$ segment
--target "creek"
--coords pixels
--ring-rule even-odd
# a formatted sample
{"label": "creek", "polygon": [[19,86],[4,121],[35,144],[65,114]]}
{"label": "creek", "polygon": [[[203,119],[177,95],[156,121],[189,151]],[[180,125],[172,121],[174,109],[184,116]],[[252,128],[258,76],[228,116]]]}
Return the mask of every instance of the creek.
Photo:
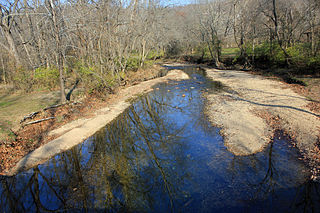
{"label": "creek", "polygon": [[182,69],[190,75],[190,80],[158,84],[152,92],[136,99],[129,108],[116,119],[78,146],[56,156],[43,164],[12,177],[0,177],[0,212],[45,212],[49,211],[88,212],[104,211],[109,212],[320,212],[320,184],[309,180],[310,174],[298,151],[279,130],[271,143],[261,152],[248,156],[236,156],[229,152],[224,145],[223,137],[219,133],[219,129],[211,125],[204,114],[205,102],[204,93],[219,92],[224,87],[218,82],[213,82],[206,78],[204,72],[191,67],[166,67],[170,69]]}

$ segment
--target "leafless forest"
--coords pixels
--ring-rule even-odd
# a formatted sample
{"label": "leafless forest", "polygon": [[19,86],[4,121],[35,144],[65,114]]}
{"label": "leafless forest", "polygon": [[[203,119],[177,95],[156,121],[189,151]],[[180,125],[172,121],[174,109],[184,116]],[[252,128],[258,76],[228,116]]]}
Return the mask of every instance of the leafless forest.
{"label": "leafless forest", "polygon": [[[319,71],[320,57],[320,2],[316,0],[226,0],[196,1],[192,4],[181,6],[169,5],[157,0],[142,1],[136,0],[4,0],[0,2],[0,82],[12,85],[16,88],[28,92],[38,88],[61,88],[61,101],[65,101],[65,84],[71,85],[78,79],[89,89],[114,87],[122,82],[128,70],[134,70],[152,63],[159,59],[177,57],[183,57],[187,59],[195,59],[200,62],[205,60],[210,61],[214,66],[222,67],[229,63],[237,63],[247,67],[262,66],[293,67],[313,74]],[[231,59],[222,54],[224,49],[229,50],[237,49],[237,54]]]}

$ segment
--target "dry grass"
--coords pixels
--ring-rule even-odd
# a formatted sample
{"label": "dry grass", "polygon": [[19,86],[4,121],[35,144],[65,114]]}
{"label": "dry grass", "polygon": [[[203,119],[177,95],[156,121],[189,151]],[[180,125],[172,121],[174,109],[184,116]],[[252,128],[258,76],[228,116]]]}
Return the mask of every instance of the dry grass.
{"label": "dry grass", "polygon": [[12,134],[10,129],[16,129],[19,125],[20,120],[26,115],[32,112],[41,110],[42,108],[58,103],[59,99],[59,92],[37,92],[29,94],[19,93],[10,94],[7,90],[0,90],[0,141],[10,140],[12,138]]}

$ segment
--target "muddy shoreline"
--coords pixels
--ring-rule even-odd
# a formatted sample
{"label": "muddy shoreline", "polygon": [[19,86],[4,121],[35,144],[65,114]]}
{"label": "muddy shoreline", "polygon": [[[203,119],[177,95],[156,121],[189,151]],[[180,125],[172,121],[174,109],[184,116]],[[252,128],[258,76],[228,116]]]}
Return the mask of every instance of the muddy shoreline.
{"label": "muddy shoreline", "polygon": [[8,172],[4,175],[11,176],[16,174],[19,172],[26,170],[43,163],[57,154],[67,150],[81,143],[86,139],[91,136],[97,131],[102,128],[114,119],[131,105],[130,100],[140,95],[151,91],[153,86],[159,83],[174,81],[184,80],[189,78],[187,74],[180,70],[170,70],[166,76],[142,82],[136,85],[128,87],[120,91],[117,99],[114,103],[96,111],[93,117],[87,118],[81,118],[66,124],[48,133],[49,137],[55,137],[55,139],[38,148],[25,156]]}

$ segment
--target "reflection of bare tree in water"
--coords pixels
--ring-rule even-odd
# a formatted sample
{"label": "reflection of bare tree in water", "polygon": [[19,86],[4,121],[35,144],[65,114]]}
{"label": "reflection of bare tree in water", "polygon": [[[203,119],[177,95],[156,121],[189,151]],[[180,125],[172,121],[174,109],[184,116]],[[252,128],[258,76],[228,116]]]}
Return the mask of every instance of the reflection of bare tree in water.
{"label": "reflection of bare tree in water", "polygon": [[[275,150],[274,146],[274,142],[272,142],[265,151],[265,155],[267,162],[263,162],[260,158],[255,155],[244,157],[239,157],[235,156],[233,161],[231,162],[229,170],[232,174],[231,174],[234,179],[238,178],[238,172],[245,172],[249,168],[253,169],[256,172],[257,176],[252,177],[248,177],[247,182],[242,185],[248,187],[249,191],[253,190],[251,196],[246,200],[242,200],[242,202],[247,203],[247,206],[252,206],[253,203],[262,201],[271,198],[276,201],[278,195],[283,196],[279,194],[281,191],[281,184],[291,180],[287,179],[283,171],[278,171],[279,166],[275,164],[279,163],[279,154]],[[296,195],[292,202],[288,204],[287,208],[294,212],[315,212],[319,211],[320,205],[320,184],[315,182],[309,181],[310,182],[300,184],[302,185],[298,187],[294,186],[296,191]],[[257,180],[261,171],[267,171],[263,175],[261,179]],[[269,205],[266,202],[265,205]],[[280,165],[281,166],[287,166],[285,165]]]}
{"label": "reflection of bare tree in water", "polygon": [[[290,207],[293,212],[315,212],[319,211],[320,205],[320,184],[312,181],[307,181],[309,182],[301,184],[301,186],[296,188],[296,196],[292,203]],[[276,191],[278,184],[275,177],[279,176],[278,172],[274,164],[277,160],[274,154],[273,149],[274,143],[271,143],[269,147],[268,154],[268,168],[266,173],[263,179],[257,184],[252,186],[257,188],[254,198],[261,196],[265,200],[271,193],[271,196],[276,198]]]}
{"label": "reflection of bare tree in water", "polygon": [[[178,184],[175,182],[179,179],[177,174],[172,175],[172,167],[177,164],[172,162],[183,162],[183,157],[176,156],[173,152],[183,149],[183,144],[179,142],[182,138],[177,135],[183,130],[175,127],[164,122],[160,114],[166,111],[165,107],[155,106],[156,102],[151,101],[147,96],[140,101],[141,106],[137,107],[131,107],[128,112],[124,114],[114,123],[106,128],[105,132],[102,132],[96,139],[95,145],[100,146],[95,148],[99,152],[105,149],[107,158],[103,159],[108,167],[102,169],[106,169],[106,176],[108,177],[111,190],[117,189],[122,193],[109,192],[108,203],[114,206],[120,206],[133,210],[138,209],[142,210],[146,208],[152,209],[153,204],[151,191],[155,192],[159,179],[161,179],[170,201],[171,208],[173,208],[173,201],[175,194],[174,189]],[[91,165],[100,158],[92,159]],[[121,200],[117,195],[125,197]],[[111,155],[113,159],[109,159]]]}
{"label": "reflection of bare tree in water", "polygon": [[[63,195],[56,190],[53,182],[46,178],[37,167],[35,167],[32,174],[27,183],[23,184],[20,183],[22,188],[18,189],[16,187],[17,179],[13,178],[15,177],[4,179],[6,178],[2,178],[1,181],[3,192],[2,190],[1,199],[3,203],[4,198],[9,202],[8,211],[13,212],[27,212],[31,211],[42,212],[47,212],[54,211],[62,209],[66,209],[66,199],[62,197]],[[39,182],[39,178],[43,179],[42,185],[47,185],[48,189],[52,192],[61,203],[62,204],[54,209],[50,209],[46,207],[47,206],[40,201],[43,200],[40,196],[46,193],[43,191],[41,192],[42,188]],[[25,194],[30,192],[32,199],[33,203],[25,205],[23,202],[25,198]],[[29,209],[29,205],[34,203],[34,209]],[[1,203],[2,208],[5,204]]]}
{"label": "reflection of bare tree in water", "polygon": [[[131,121],[135,123],[135,124],[139,129],[140,133],[147,145],[149,153],[151,154],[152,158],[153,161],[161,173],[161,174],[164,184],[169,196],[171,209],[172,207],[173,209],[172,187],[173,187],[167,178],[167,175],[164,169],[161,165],[160,159],[158,159],[158,158],[151,143],[151,142],[155,142],[154,138],[152,136],[152,132],[149,132],[147,128],[144,125],[144,124],[139,116],[135,111],[133,108],[131,111],[133,115],[133,117],[130,116]],[[160,143],[164,143],[160,125],[163,126],[162,124],[158,125],[159,121],[158,123],[159,118],[155,112],[156,111],[152,108],[148,99],[146,99],[146,101],[147,109],[144,105],[144,110],[148,113],[152,121],[156,123],[156,129],[154,130],[158,131],[159,137],[159,141]]]}
{"label": "reflection of bare tree in water", "polygon": [[26,210],[23,205],[22,206],[20,202],[18,202],[17,194],[14,191],[14,189],[11,189],[11,183],[15,180],[11,179],[8,180],[2,177],[0,177],[1,178],[2,192],[0,198],[1,196],[1,206],[4,206],[8,205],[8,210],[9,208],[11,212],[25,212]]}
{"label": "reflection of bare tree in water", "polygon": [[30,180],[30,191],[34,202],[36,207],[36,211],[38,212],[51,211],[59,210],[61,208],[53,209],[49,209],[42,204],[41,200],[40,193],[39,176],[41,176],[45,182],[61,202],[62,204],[66,204],[65,203],[64,199],[60,197],[60,196],[57,192],[52,186],[52,183],[44,176],[42,174],[38,168],[39,167],[35,167],[34,169],[34,173],[31,179]]}
{"label": "reflection of bare tree in water", "polygon": [[[278,176],[278,173],[274,164],[276,160],[277,160],[273,149],[275,144],[272,142],[264,152],[266,153],[265,156],[268,162],[261,161],[261,159],[255,155],[248,156],[244,157],[240,156],[235,156],[229,165],[230,166],[228,169],[231,173],[232,180],[238,180],[239,176],[239,173],[248,173],[248,168],[253,170],[256,175],[250,176],[245,179],[246,181],[242,186],[246,187],[252,191],[251,196],[247,198],[250,200],[241,200],[245,203],[249,202],[249,203],[265,199],[270,195],[274,195],[278,184],[276,180]],[[261,174],[261,171],[266,171],[262,178],[258,180]]]}
{"label": "reflection of bare tree in water", "polygon": [[257,188],[257,191],[255,193],[254,198],[258,198],[259,196],[266,197],[271,193],[272,195],[275,194],[275,191],[277,183],[274,178],[274,177],[278,175],[275,167],[274,164],[273,165],[275,159],[273,159],[273,148],[274,144],[272,141],[269,146],[268,155],[267,154],[268,158],[267,171],[265,175],[261,181],[259,183],[251,185],[256,188]]}
{"label": "reflection of bare tree in water", "polygon": [[[93,143],[78,146],[52,159],[49,166],[43,171],[35,167],[31,176],[18,176],[1,180],[2,187],[0,188],[2,205],[7,207],[8,211],[28,211],[25,201],[30,200],[29,210],[38,212],[77,209],[87,210],[98,208],[120,211],[151,211],[160,198],[163,202],[167,202],[169,210],[174,208],[174,201],[180,192],[178,188],[188,175],[186,168],[186,158],[183,154],[186,147],[180,135],[183,130],[172,123],[165,122],[164,117],[168,107],[164,105],[160,106],[148,97],[144,97],[137,105],[132,107],[111,124],[97,134],[93,138]],[[43,196],[50,196],[48,200],[54,200],[57,204],[55,209],[49,209],[50,203],[44,202]],[[177,171],[184,172],[180,175]]]}
{"label": "reflection of bare tree in water", "polygon": [[308,181],[308,182],[303,184],[297,188],[295,199],[293,201],[290,207],[293,213],[294,212],[310,212],[314,213],[319,212],[320,206],[320,184],[317,182],[312,181]]}

